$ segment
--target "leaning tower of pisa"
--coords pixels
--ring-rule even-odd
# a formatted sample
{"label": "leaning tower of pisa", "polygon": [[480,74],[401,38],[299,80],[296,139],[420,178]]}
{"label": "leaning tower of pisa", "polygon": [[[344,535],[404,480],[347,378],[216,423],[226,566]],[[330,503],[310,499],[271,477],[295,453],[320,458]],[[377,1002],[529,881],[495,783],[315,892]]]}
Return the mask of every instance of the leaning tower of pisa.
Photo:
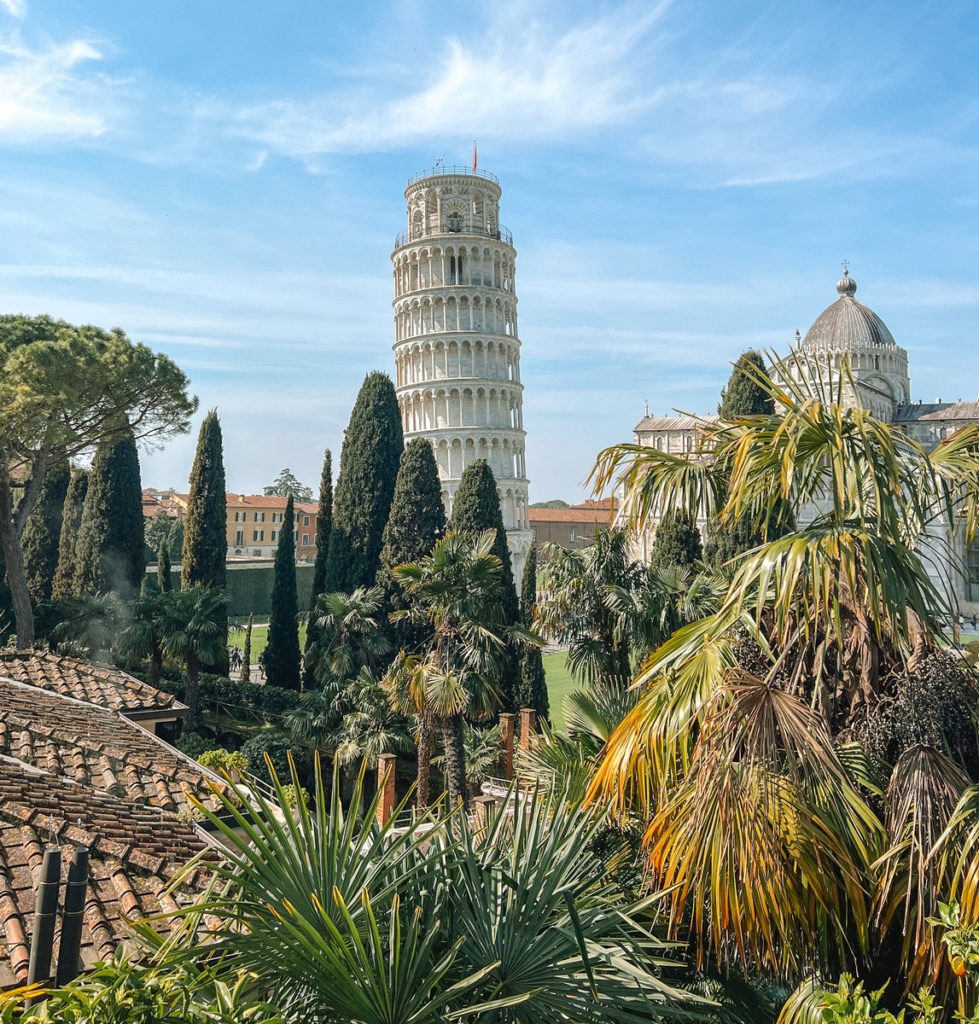
{"label": "leaning tower of pisa", "polygon": [[513,564],[518,584],[533,538],[528,519],[528,481],[526,473],[515,280],[515,253],[510,232],[499,224],[500,187],[495,176],[483,170],[443,166],[414,175],[406,187],[407,230],[397,237],[392,257],[395,289],[394,307],[397,390],[406,438],[425,436],[433,445],[448,513],[465,466],[484,457],[496,476]]}

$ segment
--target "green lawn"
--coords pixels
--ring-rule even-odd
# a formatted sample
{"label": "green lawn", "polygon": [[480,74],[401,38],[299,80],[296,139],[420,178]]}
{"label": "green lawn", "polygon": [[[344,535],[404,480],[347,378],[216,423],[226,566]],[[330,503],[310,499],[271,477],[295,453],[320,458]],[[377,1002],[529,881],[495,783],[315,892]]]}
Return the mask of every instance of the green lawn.
{"label": "green lawn", "polygon": [[[257,663],[258,656],[264,649],[267,643],[268,625],[255,625],[252,630],[251,649],[251,664]],[[245,632],[241,629],[230,632],[229,643],[243,649]],[[306,623],[302,623],[299,627],[300,650],[305,650]]]}
{"label": "green lawn", "polygon": [[543,655],[543,661],[549,696],[551,718],[553,726],[558,729],[563,729],[565,725],[564,710],[563,705],[565,696],[570,692],[581,687],[572,677],[566,666],[566,655],[562,652]]}

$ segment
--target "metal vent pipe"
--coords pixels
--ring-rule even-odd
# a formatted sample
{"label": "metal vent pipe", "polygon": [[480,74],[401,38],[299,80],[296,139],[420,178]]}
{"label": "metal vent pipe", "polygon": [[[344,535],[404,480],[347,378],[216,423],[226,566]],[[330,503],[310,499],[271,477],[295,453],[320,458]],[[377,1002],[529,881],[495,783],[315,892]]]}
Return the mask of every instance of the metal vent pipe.
{"label": "metal vent pipe", "polygon": [[77,847],[73,851],[70,861],[66,886],[63,918],[57,968],[56,983],[59,988],[66,985],[78,975],[79,967],[81,937],[88,882],[89,866],[89,851],[87,847]]}
{"label": "metal vent pipe", "polygon": [[38,983],[46,984],[50,981],[54,934],[56,925],[62,861],[61,850],[55,847],[46,849],[43,855],[40,878],[36,896],[36,907],[32,934],[27,985]]}

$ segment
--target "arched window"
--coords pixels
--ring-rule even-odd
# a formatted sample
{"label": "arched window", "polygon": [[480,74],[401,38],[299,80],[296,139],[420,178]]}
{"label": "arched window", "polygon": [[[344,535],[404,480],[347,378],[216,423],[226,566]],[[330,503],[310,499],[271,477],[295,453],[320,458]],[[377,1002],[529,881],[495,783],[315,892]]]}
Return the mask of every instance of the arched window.
{"label": "arched window", "polygon": [[656,449],[662,451],[663,447],[663,441],[662,437],[656,437]]}

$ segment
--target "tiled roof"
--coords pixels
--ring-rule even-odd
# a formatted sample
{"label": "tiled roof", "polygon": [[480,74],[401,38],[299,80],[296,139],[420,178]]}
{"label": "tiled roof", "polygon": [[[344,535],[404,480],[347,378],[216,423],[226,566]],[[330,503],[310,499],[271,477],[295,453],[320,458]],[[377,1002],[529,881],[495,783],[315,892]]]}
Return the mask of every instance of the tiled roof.
{"label": "tiled roof", "polygon": [[[910,419],[921,421],[939,421],[956,420],[979,421],[979,402],[957,402],[949,405],[934,405],[930,407],[922,405],[905,407],[911,411],[911,415],[901,415],[903,408],[899,412],[899,420]],[[915,409],[919,411],[919,415],[913,415]]]}
{"label": "tiled roof", "polygon": [[46,652],[0,652],[0,675],[22,683],[104,707],[126,712],[161,709],[186,709],[173,696],[156,689],[120,670]]}
{"label": "tiled roof", "polygon": [[[259,510],[284,509],[288,499],[281,496],[248,495],[226,492],[227,509],[253,508]],[[318,514],[318,503],[294,501],[294,509],[305,514]],[[186,507],[190,495],[183,494],[173,495],[178,503]]]}
{"label": "tiled roof", "polygon": [[211,806],[217,806],[210,783],[219,783],[219,777],[209,773],[193,760],[114,711],[0,678],[0,753],[54,775],[125,798],[138,805],[148,805],[172,814],[192,813],[189,796]]}
{"label": "tiled roof", "polygon": [[[7,987],[26,982],[29,959],[29,942],[35,905],[35,895],[44,848],[55,845],[61,848],[64,861],[61,878],[67,877],[67,863],[75,846],[89,848],[89,883],[83,925],[81,958],[84,965],[109,958],[126,937],[124,916],[134,921],[161,913],[173,913],[204,886],[207,869],[197,868],[171,894],[164,891],[179,870],[208,846],[192,825],[149,808],[34,769],[4,756],[0,760],[0,985]],[[134,730],[140,728],[128,722],[121,727]],[[154,926],[166,930],[158,921]]]}
{"label": "tiled roof", "polygon": [[601,509],[610,510],[612,503],[612,498],[604,498],[602,499],[589,499],[584,502],[577,504],[569,506],[573,509]]}
{"label": "tiled roof", "polygon": [[715,414],[708,414],[701,416],[681,415],[660,417],[648,416],[642,419],[634,428],[636,432],[695,430],[702,428],[706,425],[713,424],[719,421],[719,417]]}
{"label": "tiled roof", "polygon": [[530,523],[541,522],[608,523],[610,516],[609,508],[583,509],[578,508],[556,509],[528,508],[529,519]]}

